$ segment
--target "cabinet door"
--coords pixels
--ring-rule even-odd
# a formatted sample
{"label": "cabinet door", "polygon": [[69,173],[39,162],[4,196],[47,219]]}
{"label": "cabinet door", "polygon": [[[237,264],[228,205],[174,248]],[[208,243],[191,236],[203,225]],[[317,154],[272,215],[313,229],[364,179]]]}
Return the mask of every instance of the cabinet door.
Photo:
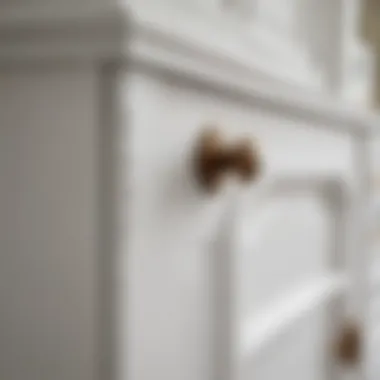
{"label": "cabinet door", "polygon": [[[249,107],[216,94],[193,90],[171,81],[163,81],[137,75],[129,77],[123,98],[125,109],[129,109],[129,133],[126,141],[128,208],[124,230],[128,230],[128,238],[124,240],[125,264],[119,266],[123,282],[120,301],[123,311],[119,329],[123,340],[118,360],[124,367],[121,372],[130,380],[164,379],[169,380],[219,380],[272,379],[319,380],[332,378],[337,357],[333,348],[345,318],[342,305],[346,298],[345,278],[346,268],[344,246],[346,198],[349,184],[356,184],[352,171],[352,144],[349,136],[332,133],[311,120],[306,122],[294,120],[280,109],[272,110],[253,103]],[[199,139],[210,126],[209,120],[216,120],[212,124],[228,149],[244,137],[257,148],[262,172],[261,177],[237,191],[231,205],[233,216],[227,206],[229,186],[237,183],[228,175],[214,194],[205,193],[200,187],[194,172],[194,155],[198,148]]]}
{"label": "cabinet door", "polygon": [[238,192],[232,195],[220,224],[211,258],[211,316],[210,321],[213,343],[213,380],[271,380],[279,379],[312,380],[342,379],[346,374],[345,365],[356,359],[339,355],[339,346],[344,320],[343,307],[346,296],[347,282],[344,244],[346,212],[349,198],[346,184],[335,175],[310,177],[305,174],[290,174],[279,177],[269,178],[242,194]]}

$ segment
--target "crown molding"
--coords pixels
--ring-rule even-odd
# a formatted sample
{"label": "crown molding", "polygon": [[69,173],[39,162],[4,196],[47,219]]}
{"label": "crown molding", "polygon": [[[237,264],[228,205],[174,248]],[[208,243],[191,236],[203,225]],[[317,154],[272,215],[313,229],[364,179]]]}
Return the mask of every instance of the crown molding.
{"label": "crown molding", "polygon": [[126,14],[120,14],[117,8],[111,7],[87,7],[83,8],[47,6],[42,7],[30,6],[22,6],[3,10],[0,15],[0,64],[13,63],[28,63],[32,61],[81,60],[91,60],[117,56],[121,53],[127,25]]}
{"label": "crown molding", "polygon": [[129,55],[151,55],[168,53],[168,60],[171,53],[175,51],[180,52],[189,59],[198,59],[219,64],[228,69],[247,74],[257,73],[259,77],[272,78],[314,88],[319,87],[319,79],[302,54],[283,38],[262,25],[242,27],[241,21],[214,13],[190,17],[186,10],[158,7],[143,3],[140,7],[134,6],[132,10],[120,4],[105,6],[46,6],[42,7],[28,6],[10,7],[0,13],[0,63],[57,60],[81,60],[122,59]]}
{"label": "crown molding", "polygon": [[25,7],[1,12],[0,18],[0,65],[50,62],[87,61],[99,63],[109,62],[127,63],[129,68],[135,71],[144,70],[152,74],[158,73],[160,77],[185,82],[189,85],[201,86],[249,104],[261,105],[281,114],[310,121],[314,120],[328,128],[361,135],[377,131],[378,118],[362,108],[343,103],[322,93],[318,85],[318,77],[296,53],[292,47],[279,49],[281,57],[274,56],[277,47],[284,42],[271,36],[263,29],[245,34],[236,30],[236,24],[221,23],[211,17],[187,17],[176,10],[158,10],[151,7],[140,9],[114,5],[106,7],[65,8],[47,7],[41,8]]}

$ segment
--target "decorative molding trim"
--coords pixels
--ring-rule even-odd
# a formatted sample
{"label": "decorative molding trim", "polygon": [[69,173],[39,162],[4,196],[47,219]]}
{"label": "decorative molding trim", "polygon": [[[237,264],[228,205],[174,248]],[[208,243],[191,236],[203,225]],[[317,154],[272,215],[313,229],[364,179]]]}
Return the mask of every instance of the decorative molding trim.
{"label": "decorative molding trim", "polygon": [[[231,67],[236,66],[240,70],[244,69],[251,73],[254,69],[261,75],[287,81],[291,81],[299,85],[316,88],[319,84],[317,76],[300,52],[285,39],[261,25],[256,28],[232,17],[228,17],[221,12],[198,14],[192,17],[182,10],[164,9],[145,4],[142,7],[134,6],[132,10],[124,6],[92,7],[80,8],[50,6],[42,8],[34,6],[24,6],[4,10],[0,16],[0,60],[61,59],[81,59],[85,58],[94,59],[119,56],[125,56],[127,42],[134,46],[140,42],[144,45],[149,41],[156,43],[164,42],[168,48],[178,45],[180,49],[187,45],[188,52],[201,56],[206,51],[210,56],[216,56]],[[126,33],[127,29],[131,30],[131,36]]]}
{"label": "decorative molding trim", "polygon": [[[242,39],[243,31],[236,31],[236,24],[219,24],[208,15],[202,20],[198,17],[187,18],[176,11],[156,10],[147,7],[130,11],[127,7],[113,6],[81,9],[64,9],[53,7],[38,9],[29,6],[2,12],[0,16],[0,65],[52,62],[88,61],[101,63],[105,61],[126,61],[132,70],[159,74],[159,78],[185,82],[189,85],[201,87],[225,96],[230,96],[243,103],[262,107],[290,118],[301,119],[335,131],[357,135],[377,133],[377,116],[369,114],[366,109],[347,104],[321,93],[315,75],[293,54],[283,54],[278,62],[265,51],[265,38]],[[303,78],[297,83],[295,77]],[[291,47],[285,51],[292,51]]]}
{"label": "decorative molding trim", "polygon": [[345,276],[331,275],[312,280],[307,284],[302,284],[297,287],[297,292],[291,292],[288,297],[282,298],[279,302],[272,305],[259,315],[249,318],[246,322],[241,332],[242,347],[241,356],[242,360],[248,360],[266,353],[266,349],[270,349],[273,342],[276,343],[278,338],[296,326],[298,322],[307,317],[317,308],[327,304],[340,295],[346,290],[347,282]]}
{"label": "decorative molding trim", "polygon": [[127,13],[120,13],[116,7],[100,8],[71,9],[52,7],[37,8],[32,6],[24,7],[2,11],[0,15],[0,64],[25,63],[47,61],[61,61],[105,59],[110,57],[114,58],[122,54],[127,28]]}
{"label": "decorative molding trim", "polygon": [[280,195],[283,196],[297,196],[301,194],[311,194],[318,195],[323,202],[328,204],[333,212],[340,211],[352,200],[352,189],[340,178],[341,172],[327,174],[323,173],[319,174],[314,174],[308,177],[303,173],[290,172],[289,174],[284,173],[280,176],[269,177],[262,181],[255,193],[256,200]]}
{"label": "decorative molding trim", "polygon": [[372,297],[376,297],[379,295],[380,285],[380,260],[373,260],[372,266],[370,272],[370,279],[371,293]]}

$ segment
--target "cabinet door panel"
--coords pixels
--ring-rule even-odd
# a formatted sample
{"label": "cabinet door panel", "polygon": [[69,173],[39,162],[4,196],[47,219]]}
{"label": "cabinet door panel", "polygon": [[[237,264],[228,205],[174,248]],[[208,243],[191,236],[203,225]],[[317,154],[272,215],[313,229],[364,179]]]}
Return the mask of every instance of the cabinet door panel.
{"label": "cabinet door panel", "polygon": [[[346,184],[337,177],[311,177],[300,174],[271,179],[258,184],[255,189],[240,198],[236,195],[231,201],[230,208],[223,217],[214,249],[212,290],[214,307],[211,314],[210,325],[214,342],[214,378],[228,380],[289,378],[302,380],[333,379],[342,379],[342,369],[333,351],[334,340],[338,340],[344,319],[342,305],[347,293],[344,243],[345,237],[345,212],[347,207],[348,191]],[[259,209],[278,208],[269,220],[262,217]],[[289,207],[279,207],[278,198]],[[265,237],[267,233],[270,237],[264,245]],[[275,225],[279,221],[282,229]],[[321,240],[323,230],[326,236]],[[338,367],[332,364],[338,362]]]}

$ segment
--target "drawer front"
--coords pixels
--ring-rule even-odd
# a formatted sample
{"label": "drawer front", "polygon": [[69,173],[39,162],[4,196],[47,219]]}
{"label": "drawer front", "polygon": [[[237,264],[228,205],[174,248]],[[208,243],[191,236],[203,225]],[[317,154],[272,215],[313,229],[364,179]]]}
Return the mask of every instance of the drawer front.
{"label": "drawer front", "polygon": [[[128,121],[126,139],[123,144],[128,182],[128,261],[128,348],[132,358],[127,370],[132,380],[167,379],[212,379],[212,353],[215,304],[212,289],[215,285],[213,257],[213,248],[220,235],[220,224],[226,212],[231,193],[237,192],[236,205],[237,217],[231,221],[231,230],[238,230],[231,238],[238,272],[234,299],[238,299],[237,324],[251,329],[252,322],[274,309],[285,313],[286,305],[293,309],[297,299],[302,299],[301,289],[315,289],[304,300],[317,295],[335,275],[338,269],[330,266],[334,235],[331,228],[340,216],[331,211],[324,192],[331,180],[341,189],[348,187],[352,176],[350,140],[348,136],[333,133],[310,123],[293,120],[280,112],[272,111],[194,89],[182,88],[173,83],[157,81],[137,75],[128,77],[123,90],[123,107]],[[233,186],[234,180],[222,184],[215,194],[209,194],[201,188],[194,173],[194,150],[200,134],[209,126],[215,127],[224,136],[227,145],[246,135],[259,148],[262,171],[260,177],[238,190]],[[272,194],[267,184],[289,176],[292,194]],[[293,368],[289,376],[297,372],[299,379],[321,379],[320,375],[304,367],[299,372]],[[318,368],[326,350],[322,343],[319,353],[312,356],[314,368]],[[284,351],[291,349],[292,339],[287,338]],[[298,318],[303,312],[302,307],[291,315]],[[325,332],[322,315],[317,325]],[[245,339],[245,332],[236,334],[239,341]],[[308,339],[298,339],[299,344],[307,345]]]}

